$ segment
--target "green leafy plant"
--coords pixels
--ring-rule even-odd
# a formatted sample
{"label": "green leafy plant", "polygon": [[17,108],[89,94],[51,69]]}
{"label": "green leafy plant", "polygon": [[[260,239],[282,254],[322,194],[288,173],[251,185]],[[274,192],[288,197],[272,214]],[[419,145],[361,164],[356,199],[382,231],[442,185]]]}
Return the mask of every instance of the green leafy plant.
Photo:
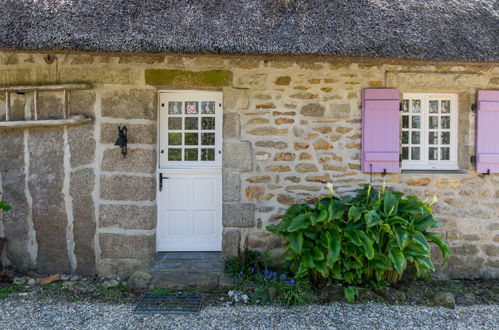
{"label": "green leafy plant", "polygon": [[4,211],[5,212],[9,211],[11,208],[10,204],[9,206],[5,201],[0,200],[0,210]]}
{"label": "green leafy plant", "polygon": [[[279,224],[267,226],[267,230],[286,239],[287,243],[285,251],[290,269],[297,278],[308,277],[315,283],[329,279],[333,279],[348,286],[374,284],[386,281],[393,283],[399,280],[409,264],[413,264],[418,276],[427,277],[434,268],[430,255],[431,249],[429,242],[433,242],[440,248],[445,262],[449,259],[450,253],[447,243],[437,234],[426,231],[441,225],[432,215],[431,207],[437,198],[428,203],[414,196],[404,197],[402,193],[389,191],[384,188],[379,192],[368,184],[358,191],[357,196],[341,200],[333,196],[333,187],[329,184],[330,197],[321,200],[313,205],[305,204],[295,204],[290,207]],[[353,289],[346,288],[345,295],[353,300],[357,292]]]}

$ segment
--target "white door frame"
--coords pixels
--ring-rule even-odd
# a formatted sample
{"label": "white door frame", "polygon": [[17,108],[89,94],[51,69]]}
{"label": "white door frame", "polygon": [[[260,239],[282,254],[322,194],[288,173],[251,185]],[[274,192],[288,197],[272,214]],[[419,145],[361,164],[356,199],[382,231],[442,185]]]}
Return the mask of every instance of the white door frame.
{"label": "white door frame", "polygon": [[[157,144],[158,148],[157,185],[157,208],[156,251],[221,251],[222,235],[222,135],[223,120],[222,92],[190,90],[159,90],[158,95],[158,117]],[[198,101],[200,106],[202,100],[215,100],[215,106],[215,161],[201,161],[198,155],[198,161],[168,161],[168,153],[166,143],[168,129],[167,124],[168,106],[161,103],[170,97],[171,101]],[[177,179],[182,179],[192,185],[189,189],[195,192],[194,182],[213,181],[214,187],[213,197],[217,205],[213,210],[215,214],[215,237],[211,236],[211,241],[202,237],[192,237],[189,244],[189,238],[168,236],[167,198],[166,191],[169,187],[169,179],[165,179],[160,182],[160,175]],[[192,194],[190,203],[194,204],[194,194]],[[191,211],[196,208],[196,205],[191,205]],[[214,205],[207,203],[206,208]],[[195,219],[191,212],[192,219],[193,223]],[[185,149],[181,149],[183,156]],[[185,129],[180,132],[185,134]],[[170,206],[175,207],[172,202]],[[163,190],[159,191],[162,185]],[[202,152],[199,148],[198,153]]]}

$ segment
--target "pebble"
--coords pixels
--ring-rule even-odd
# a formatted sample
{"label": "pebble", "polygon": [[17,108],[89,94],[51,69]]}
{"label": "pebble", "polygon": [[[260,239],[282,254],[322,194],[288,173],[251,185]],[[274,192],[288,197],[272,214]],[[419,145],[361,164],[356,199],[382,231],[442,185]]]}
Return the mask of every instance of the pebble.
{"label": "pebble", "polygon": [[425,329],[493,329],[499,324],[499,305],[489,305],[459,306],[452,310],[447,308],[403,305],[389,305],[381,303],[362,303],[356,304],[336,303],[325,305],[312,305],[289,308],[273,306],[220,306],[203,308],[199,315],[143,314],[132,314],[133,305],[127,304],[115,305],[83,301],[75,302],[67,302],[48,297],[28,296],[26,297],[10,297],[0,301],[0,327],[7,329],[24,329],[28,328],[45,329],[53,328],[60,329],[142,329],[147,328],[170,329],[245,329],[249,328],[268,329],[297,329],[301,328],[314,329],[334,328],[349,329],[365,328],[386,329],[412,328]]}

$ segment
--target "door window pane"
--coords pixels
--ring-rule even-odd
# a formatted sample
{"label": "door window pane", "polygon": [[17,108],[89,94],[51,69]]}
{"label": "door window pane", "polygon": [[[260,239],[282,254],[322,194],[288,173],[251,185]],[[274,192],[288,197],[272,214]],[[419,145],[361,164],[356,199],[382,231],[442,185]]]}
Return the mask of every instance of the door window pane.
{"label": "door window pane", "polygon": [[450,129],[450,116],[442,116],[441,119],[441,128],[444,129]]}
{"label": "door window pane", "polygon": [[402,112],[409,112],[409,100],[403,100],[402,107]]}
{"label": "door window pane", "polygon": [[441,135],[441,144],[446,145],[450,144],[450,132],[442,132]]}
{"label": "door window pane", "polygon": [[412,128],[420,128],[420,124],[421,118],[420,116],[412,116]]}
{"label": "door window pane", "polygon": [[441,103],[441,113],[450,113],[450,100],[442,100]]}
{"label": "door window pane", "polygon": [[201,128],[204,130],[214,130],[215,128],[215,117],[202,117],[201,120]]}
{"label": "door window pane", "polygon": [[182,102],[168,102],[168,114],[173,114],[180,115],[182,112]]}
{"label": "door window pane", "polygon": [[420,113],[421,111],[421,101],[419,100],[412,100],[412,113]]}
{"label": "door window pane", "polygon": [[215,114],[215,102],[213,101],[204,101],[202,102],[201,103],[201,113],[204,114]]}
{"label": "door window pane", "polygon": [[409,132],[407,131],[402,131],[402,144],[408,144],[409,142]]}
{"label": "door window pane", "polygon": [[204,161],[211,161],[215,160],[215,149],[211,148],[205,148],[201,149],[201,160]]}
{"label": "door window pane", "polygon": [[429,112],[432,113],[438,113],[438,102],[439,104],[438,100],[433,100],[429,101]]}
{"label": "door window pane", "polygon": [[198,145],[198,138],[199,134],[197,133],[185,133],[185,139],[184,144],[187,145]]}
{"label": "door window pane", "polygon": [[402,116],[402,127],[405,128],[409,128],[409,116]]}
{"label": "door window pane", "polygon": [[432,129],[437,129],[438,127],[438,116],[429,116],[429,128]]}
{"label": "door window pane", "polygon": [[434,147],[430,147],[429,150],[429,160],[438,160],[438,148]]}
{"label": "door window pane", "polygon": [[418,147],[411,147],[411,159],[414,160],[420,160],[420,148]]}
{"label": "door window pane", "polygon": [[182,128],[182,118],[178,117],[172,117],[168,118],[168,129],[171,130],[181,130]]}
{"label": "door window pane", "polygon": [[184,159],[187,161],[197,161],[198,159],[198,149],[196,148],[186,148],[185,151]]}
{"label": "door window pane", "polygon": [[185,102],[185,114],[198,114],[198,102]]}
{"label": "door window pane", "polygon": [[420,132],[418,131],[413,131],[411,134],[411,144],[420,144]]}
{"label": "door window pane", "polygon": [[168,151],[168,160],[171,161],[180,161],[181,159],[181,149],[179,148],[169,148]]}
{"label": "door window pane", "polygon": [[214,145],[215,143],[215,133],[202,133],[201,136],[201,144],[204,145]]}
{"label": "door window pane", "polygon": [[408,160],[409,158],[409,148],[407,147],[403,147],[402,150],[402,159],[404,160]]}
{"label": "door window pane", "polygon": [[442,147],[441,150],[441,160],[450,160],[450,148],[448,147]]}
{"label": "door window pane", "polygon": [[186,117],[185,120],[185,129],[188,130],[197,130],[198,128],[198,117]]}
{"label": "door window pane", "polygon": [[434,144],[438,144],[438,132],[429,132],[429,144],[434,145]]}
{"label": "door window pane", "polygon": [[182,139],[182,133],[168,133],[168,144],[171,145],[181,145]]}

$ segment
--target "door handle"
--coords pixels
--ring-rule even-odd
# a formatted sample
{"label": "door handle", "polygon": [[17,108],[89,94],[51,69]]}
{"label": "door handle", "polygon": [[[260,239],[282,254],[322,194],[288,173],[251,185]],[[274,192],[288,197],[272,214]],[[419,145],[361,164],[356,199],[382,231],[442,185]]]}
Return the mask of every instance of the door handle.
{"label": "door handle", "polygon": [[163,183],[163,179],[169,179],[169,177],[163,176],[163,173],[159,173],[159,191],[162,191]]}

